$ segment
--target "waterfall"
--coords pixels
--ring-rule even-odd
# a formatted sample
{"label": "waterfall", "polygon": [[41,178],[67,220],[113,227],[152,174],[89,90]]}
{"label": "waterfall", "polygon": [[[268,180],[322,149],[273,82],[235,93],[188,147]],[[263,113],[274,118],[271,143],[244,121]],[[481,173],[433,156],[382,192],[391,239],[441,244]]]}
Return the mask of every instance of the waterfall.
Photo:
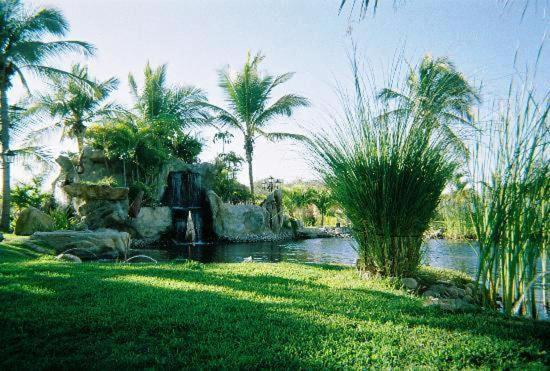
{"label": "waterfall", "polygon": [[187,227],[189,218],[191,217],[195,236],[195,242],[200,243],[204,241],[205,235],[204,221],[207,208],[205,192],[202,185],[202,178],[199,174],[189,171],[170,172],[168,179],[168,185],[164,197],[164,204],[172,208],[175,237],[176,241],[186,242]]}

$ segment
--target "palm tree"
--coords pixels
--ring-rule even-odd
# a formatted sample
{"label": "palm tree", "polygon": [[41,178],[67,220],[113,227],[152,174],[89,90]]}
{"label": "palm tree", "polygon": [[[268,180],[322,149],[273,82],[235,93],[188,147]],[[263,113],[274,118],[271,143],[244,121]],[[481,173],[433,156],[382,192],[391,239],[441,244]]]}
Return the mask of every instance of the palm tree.
{"label": "palm tree", "polygon": [[219,75],[219,86],[224,90],[228,106],[228,110],[209,104],[204,104],[216,114],[214,120],[224,125],[237,130],[241,132],[244,138],[244,148],[248,167],[250,190],[254,200],[254,184],[252,163],[255,142],[260,136],[273,141],[285,139],[303,139],[302,135],[278,132],[266,132],[265,130],[271,120],[279,116],[291,116],[294,110],[299,107],[309,106],[309,102],[306,98],[293,94],[286,94],[270,105],[269,104],[273,91],[276,87],[286,82],[292,77],[294,73],[287,73],[277,76],[259,73],[258,66],[265,57],[258,52],[252,59],[249,52],[246,61],[241,71],[232,75],[228,69],[222,70]]}
{"label": "palm tree", "polygon": [[168,131],[173,130],[179,132],[183,129],[191,126],[203,124],[207,121],[207,116],[201,103],[206,101],[206,96],[202,90],[193,86],[169,86],[167,82],[167,65],[162,65],[156,68],[152,68],[148,62],[144,70],[144,84],[140,91],[133,75],[130,73],[128,79],[131,93],[135,99],[133,119],[136,124],[161,128]]}
{"label": "palm tree", "polygon": [[438,58],[434,59],[430,56],[426,55],[416,70],[411,70],[406,80],[405,89],[401,91],[389,88],[382,89],[378,96],[384,103],[396,102],[398,108],[389,113],[411,115],[416,122],[427,127],[431,127],[438,131],[459,154],[467,156],[468,152],[463,142],[461,133],[456,129],[475,129],[472,107],[481,101],[477,89],[472,86],[447,58]]}
{"label": "palm tree", "polygon": [[76,138],[78,146],[78,153],[82,151],[84,143],[86,124],[99,120],[113,117],[125,111],[119,105],[113,102],[105,102],[109,96],[118,86],[118,80],[113,77],[101,82],[89,76],[88,67],[75,64],[71,68],[71,74],[78,78],[56,75],[52,76],[50,80],[51,92],[40,96],[33,110],[46,112],[54,118],[59,118],[59,121],[54,124],[54,128],[63,128],[63,137]]}
{"label": "palm tree", "polygon": [[36,139],[40,137],[37,134],[45,128],[39,124],[34,115],[33,116],[27,108],[27,100],[22,100],[14,106],[9,106],[9,114],[11,137],[10,149],[14,157],[15,161],[27,165],[34,167],[37,163],[48,167],[52,164],[54,159],[51,150],[48,146],[41,145]]}
{"label": "palm tree", "polygon": [[[0,119],[2,124],[1,141],[3,153],[8,153],[10,149],[10,127],[8,103],[8,91],[12,86],[15,75],[19,78],[28,91],[28,88],[24,72],[29,71],[39,76],[59,74],[64,72],[42,64],[52,57],[58,56],[71,51],[80,51],[90,55],[93,51],[93,47],[89,44],[78,41],[44,41],[44,39],[64,36],[68,30],[68,23],[60,11],[52,8],[43,8],[38,11],[25,9],[20,0],[5,0],[0,2]],[[1,228],[5,230],[9,229],[10,219],[10,164],[6,162],[3,166],[3,192]]]}

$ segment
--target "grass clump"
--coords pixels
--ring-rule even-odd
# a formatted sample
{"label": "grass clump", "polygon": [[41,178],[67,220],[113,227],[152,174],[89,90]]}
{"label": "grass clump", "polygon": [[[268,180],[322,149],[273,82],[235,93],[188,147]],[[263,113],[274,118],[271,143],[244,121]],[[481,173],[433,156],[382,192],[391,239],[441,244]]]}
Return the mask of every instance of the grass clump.
{"label": "grass clump", "polygon": [[480,249],[478,278],[481,285],[485,305],[503,310],[508,315],[524,315],[536,318],[539,311],[535,286],[538,282],[542,285],[543,298],[547,289],[546,282],[548,258],[547,253],[549,239],[548,234],[550,227],[547,213],[550,184],[548,180],[548,114],[550,109],[548,94],[538,103],[534,91],[525,89],[517,92],[511,85],[509,98],[489,124],[489,144],[480,141],[474,153],[475,158],[472,175],[476,190],[472,198],[472,215]]}
{"label": "grass clump", "polygon": [[[429,106],[412,104],[410,100],[398,100],[391,104],[385,101],[381,105],[377,97],[368,95],[368,89],[356,69],[355,74],[355,97],[343,96],[344,117],[336,120],[334,131],[327,134],[314,135],[308,146],[314,156],[313,164],[351,222],[354,235],[358,243],[359,268],[389,276],[400,276],[413,274],[420,262],[422,237],[435,213],[442,191],[455,172],[457,165],[456,137],[449,138],[448,131],[439,118],[443,104]],[[394,90],[384,89],[385,99]],[[436,85],[436,81],[426,82]]]}
{"label": "grass clump", "polygon": [[360,279],[353,268],[333,265],[275,264],[185,264],[173,263],[151,264],[76,264],[60,262],[47,258],[6,262],[0,257],[0,369],[162,368],[171,369],[236,368],[348,369],[412,367],[417,368],[542,368],[548,364],[548,323],[509,319],[490,312],[470,314],[445,313],[438,309],[424,306],[422,300],[394,287],[388,279]]}

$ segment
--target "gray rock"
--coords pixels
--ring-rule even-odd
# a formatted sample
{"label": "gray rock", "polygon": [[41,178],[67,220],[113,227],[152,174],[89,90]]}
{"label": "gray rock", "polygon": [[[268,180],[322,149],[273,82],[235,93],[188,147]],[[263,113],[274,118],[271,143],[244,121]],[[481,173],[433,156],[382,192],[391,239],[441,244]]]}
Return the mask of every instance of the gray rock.
{"label": "gray rock", "polygon": [[464,300],[456,298],[446,298],[442,299],[434,298],[429,298],[427,304],[429,305],[438,307],[443,310],[453,312],[459,312],[474,311],[479,308],[475,305],[470,303]]}
{"label": "gray rock", "polygon": [[56,253],[69,253],[82,257],[93,257],[97,258],[104,257],[113,258],[126,256],[130,245],[130,235],[125,232],[121,232],[110,229],[102,229],[95,231],[65,231],[43,232],[36,232],[31,236],[30,241],[42,244],[55,250]]}
{"label": "gray rock", "polygon": [[77,256],[72,254],[64,253],[66,254],[61,254],[57,255],[55,259],[62,261],[70,262],[75,263],[82,263],[82,260]]}
{"label": "gray rock", "polygon": [[17,235],[25,235],[27,236],[40,231],[50,231],[54,230],[55,226],[54,220],[50,216],[39,210],[33,207],[29,207],[22,210],[19,215],[16,221],[15,226],[14,233]]}
{"label": "gray rock", "polygon": [[308,227],[302,227],[296,231],[296,236],[297,238],[306,239],[325,238],[329,238],[334,237],[334,234],[324,228]]}
{"label": "gray rock", "polygon": [[128,223],[131,233],[135,238],[153,240],[157,240],[172,227],[172,210],[168,207],[142,207],[137,218],[132,219]]}
{"label": "gray rock", "polygon": [[409,290],[416,290],[418,286],[418,282],[413,278],[408,278],[402,278],[401,281],[404,287]]}
{"label": "gray rock", "polygon": [[228,239],[243,237],[244,236],[257,235],[271,231],[268,227],[269,215],[266,209],[259,206],[253,205],[232,205],[224,203],[223,200],[212,191],[208,191],[207,195],[212,215],[213,230],[217,237]]}

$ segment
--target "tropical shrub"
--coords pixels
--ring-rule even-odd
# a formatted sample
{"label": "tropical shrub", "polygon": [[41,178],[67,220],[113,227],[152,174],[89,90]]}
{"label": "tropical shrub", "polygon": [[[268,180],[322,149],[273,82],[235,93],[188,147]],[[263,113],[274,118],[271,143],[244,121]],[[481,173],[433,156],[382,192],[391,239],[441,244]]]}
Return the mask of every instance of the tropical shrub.
{"label": "tropical shrub", "polygon": [[[549,222],[547,206],[550,194],[548,146],[548,115],[550,107],[548,94],[538,103],[533,91],[526,90],[515,93],[511,86],[509,97],[502,111],[490,122],[488,130],[475,149],[472,170],[472,177],[477,191],[471,199],[473,222],[480,247],[478,277],[485,307],[501,308],[508,315],[520,314],[536,318],[538,313],[535,285],[540,282],[545,293],[548,260]],[[489,143],[480,142],[484,138],[490,138]]]}
{"label": "tropical shrub", "polygon": [[11,192],[11,202],[14,212],[17,213],[21,210],[28,207],[34,207],[41,210],[46,211],[49,209],[52,201],[52,195],[48,193],[43,192],[41,187],[42,183],[41,179],[34,177],[30,183],[20,183],[14,186]]}
{"label": "tropical shrub", "polygon": [[225,201],[233,204],[246,203],[251,201],[251,194],[248,188],[236,180],[235,176],[244,161],[240,156],[238,156],[233,152],[219,154],[215,162],[215,178],[213,191]]}
{"label": "tropical shrub", "polygon": [[334,199],[342,208],[351,222],[354,236],[358,243],[358,268],[388,276],[401,276],[413,274],[420,262],[422,237],[435,213],[442,191],[457,167],[453,143],[446,140],[444,135],[438,135],[440,128],[431,121],[420,120],[417,111],[402,108],[399,101],[396,106],[382,105],[369,94],[363,79],[355,69],[355,97],[349,98],[342,93],[343,119],[337,120],[332,131],[319,134],[313,134],[308,146],[313,156],[313,165],[323,179]]}

